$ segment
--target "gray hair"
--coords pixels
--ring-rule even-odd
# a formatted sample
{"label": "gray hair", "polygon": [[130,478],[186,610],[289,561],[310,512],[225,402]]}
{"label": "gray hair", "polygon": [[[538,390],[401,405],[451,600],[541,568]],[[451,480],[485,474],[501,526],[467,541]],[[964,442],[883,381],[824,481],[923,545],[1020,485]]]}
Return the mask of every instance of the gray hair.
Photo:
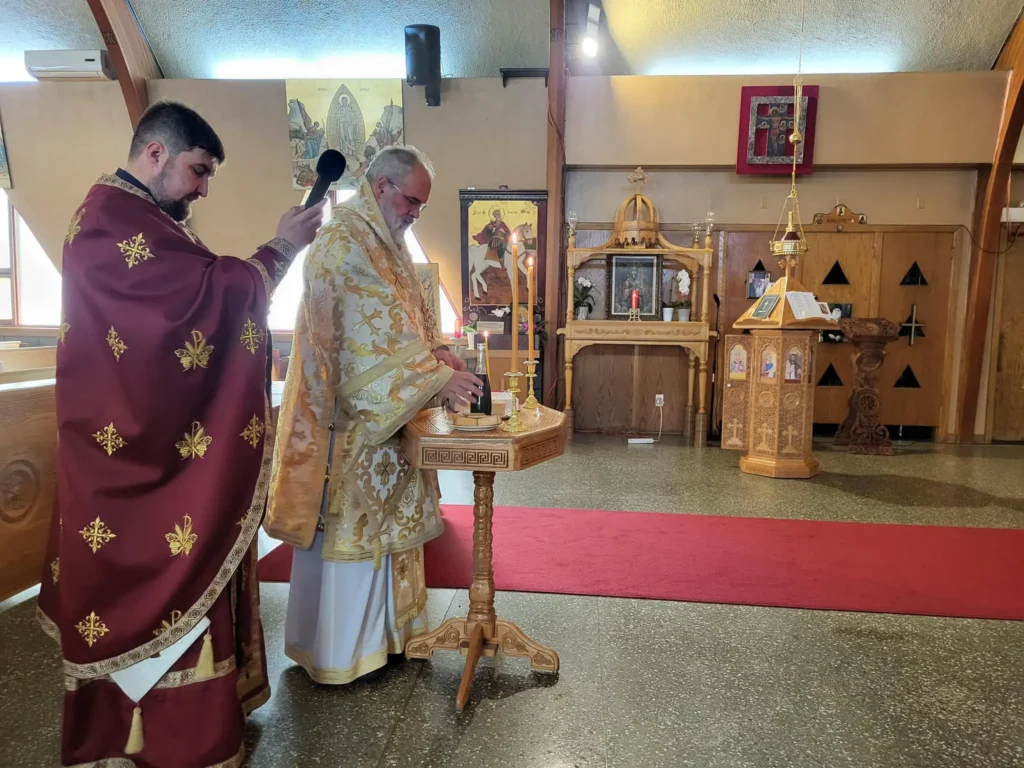
{"label": "gray hair", "polygon": [[366,171],[366,177],[371,184],[375,183],[379,178],[385,177],[396,182],[402,182],[413,168],[420,166],[424,168],[433,182],[435,175],[433,165],[424,153],[412,146],[388,146],[375,154]]}

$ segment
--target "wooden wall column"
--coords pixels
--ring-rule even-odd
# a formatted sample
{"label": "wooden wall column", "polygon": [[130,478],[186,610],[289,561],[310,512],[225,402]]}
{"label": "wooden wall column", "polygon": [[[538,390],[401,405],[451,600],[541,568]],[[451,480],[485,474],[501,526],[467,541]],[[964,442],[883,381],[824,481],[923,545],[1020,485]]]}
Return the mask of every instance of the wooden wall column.
{"label": "wooden wall column", "polygon": [[[563,247],[564,179],[565,150],[564,143],[565,116],[566,60],[565,15],[567,0],[550,0],[550,33],[547,132],[547,170],[546,181],[548,197],[546,242],[547,248],[545,303],[544,317],[547,336],[543,359],[545,388],[542,398],[544,404],[552,406],[557,396],[557,387],[551,386],[556,380],[558,336],[556,331],[564,314],[559,312],[560,289],[565,272],[562,262]],[[572,285],[567,287],[566,301],[571,302]]]}
{"label": "wooden wall column", "polygon": [[128,0],[87,0],[104,41],[124,97],[129,117],[134,128],[149,104],[146,83],[147,79],[162,79],[162,73]]}
{"label": "wooden wall column", "polygon": [[1002,213],[1008,202],[1008,189],[1011,166],[1024,124],[1024,28],[1019,17],[993,69],[1010,70],[992,167],[979,173],[979,203],[976,208],[974,222],[975,242],[972,246],[962,362],[959,392],[960,414],[957,435],[960,440],[971,440],[974,436],[983,360],[999,248],[1001,243]]}

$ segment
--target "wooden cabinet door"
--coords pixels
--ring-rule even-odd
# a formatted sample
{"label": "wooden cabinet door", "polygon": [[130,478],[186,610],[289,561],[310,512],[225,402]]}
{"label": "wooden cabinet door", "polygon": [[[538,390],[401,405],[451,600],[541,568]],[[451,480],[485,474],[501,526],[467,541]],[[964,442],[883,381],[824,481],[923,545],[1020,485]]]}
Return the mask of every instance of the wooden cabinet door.
{"label": "wooden cabinet door", "polygon": [[[810,251],[801,259],[799,277],[805,288],[814,293],[819,301],[850,306],[853,317],[872,317],[875,310],[875,284],[879,258],[876,247],[877,234],[869,232],[836,233],[808,233],[807,239]],[[821,424],[839,424],[846,418],[854,377],[851,354],[854,350],[850,344],[819,343],[815,351],[815,383],[824,382],[815,388],[814,422]]]}
{"label": "wooden cabinet door", "polygon": [[997,281],[998,291],[997,321],[993,352],[995,356],[992,414],[992,439],[1002,441],[1024,441],[1024,296],[1021,292],[1021,287],[1024,283],[1024,242],[1001,255]]}
{"label": "wooden cabinet door", "polygon": [[915,330],[912,345],[909,334],[886,346],[886,357],[879,377],[880,419],[886,425],[939,427],[940,414],[952,351],[948,336],[952,333],[950,297],[953,254],[953,232],[886,232],[883,239],[882,262],[879,296],[879,316],[892,321],[908,333],[912,315],[921,327]]}

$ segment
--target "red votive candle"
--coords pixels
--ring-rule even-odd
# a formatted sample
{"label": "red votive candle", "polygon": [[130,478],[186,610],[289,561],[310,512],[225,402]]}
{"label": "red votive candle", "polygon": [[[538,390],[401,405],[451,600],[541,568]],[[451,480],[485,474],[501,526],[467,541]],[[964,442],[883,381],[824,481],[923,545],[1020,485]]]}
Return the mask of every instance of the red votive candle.
{"label": "red votive candle", "polygon": [[631,296],[631,309],[640,309],[640,291],[637,289],[633,289]]}

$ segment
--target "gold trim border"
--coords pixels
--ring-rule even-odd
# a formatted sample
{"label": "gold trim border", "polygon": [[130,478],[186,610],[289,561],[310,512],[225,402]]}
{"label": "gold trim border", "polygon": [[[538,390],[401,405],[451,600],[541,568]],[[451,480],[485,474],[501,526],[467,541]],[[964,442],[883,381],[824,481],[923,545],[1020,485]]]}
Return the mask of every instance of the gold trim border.
{"label": "gold trim border", "polygon": [[136,186],[125,181],[116,175],[110,174],[102,174],[95,184],[113,187],[129,193],[155,204],[154,197]]}
{"label": "gold trim border", "polygon": [[386,666],[389,653],[401,653],[405,648],[394,649],[394,645],[389,641],[388,645],[362,658],[351,668],[319,668],[314,665],[308,653],[293,645],[285,645],[285,655],[290,659],[303,668],[313,681],[322,685],[346,685],[369,673]]}
{"label": "gold trim border", "polygon": [[259,272],[265,287],[268,300],[268,302],[273,291],[271,280],[265,266],[256,258],[251,257],[243,260],[246,263],[253,267]]}

